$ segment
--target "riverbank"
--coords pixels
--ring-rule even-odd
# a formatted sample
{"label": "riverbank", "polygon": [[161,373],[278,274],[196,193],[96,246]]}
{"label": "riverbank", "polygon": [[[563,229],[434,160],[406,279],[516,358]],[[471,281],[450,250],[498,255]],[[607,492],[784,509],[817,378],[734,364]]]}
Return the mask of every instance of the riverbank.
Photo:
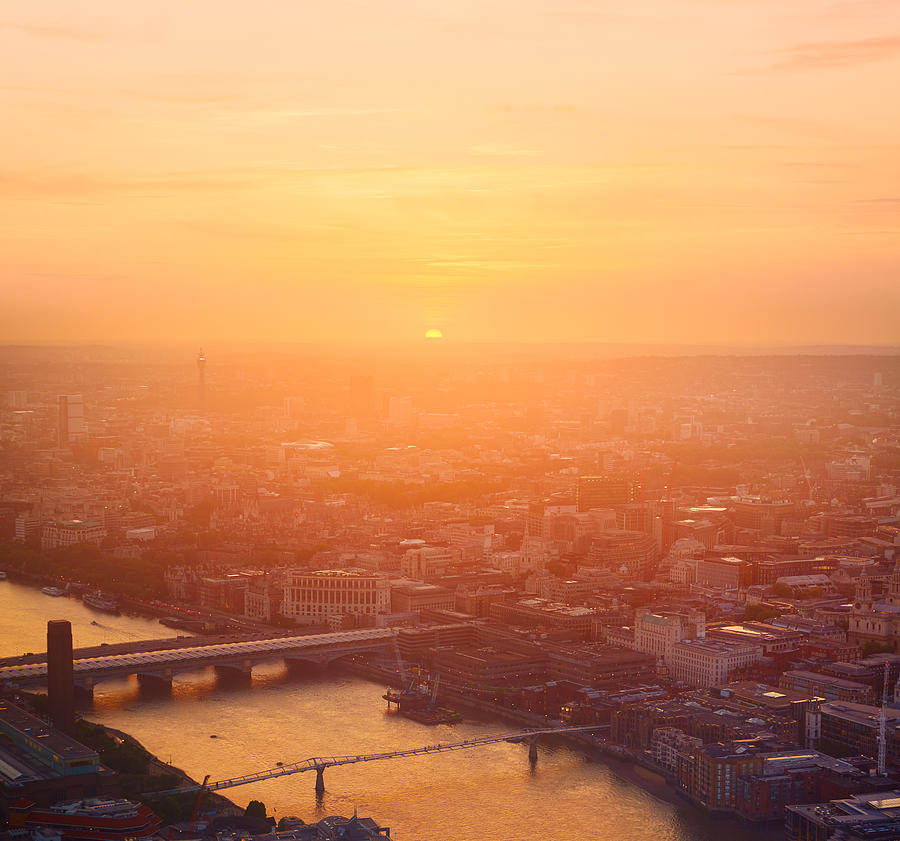
{"label": "riverbank", "polygon": [[[153,619],[169,619],[189,624],[182,626],[177,624],[167,626],[190,633],[200,635],[253,634],[270,637],[303,633],[292,626],[269,624],[263,621],[184,604],[180,604],[159,599],[142,598],[119,590],[104,588],[106,592],[118,599],[118,614]],[[73,581],[56,575],[32,572],[16,567],[8,567],[6,579],[16,584],[41,590],[44,586],[54,586],[67,591],[65,597],[81,600],[82,593],[95,587],[94,585]],[[113,615],[105,611],[97,611],[98,618]],[[325,628],[310,630],[310,632],[322,632]]]}
{"label": "riverbank", "polygon": [[[474,751],[449,752],[387,762],[365,763],[326,771],[326,791],[318,797],[311,774],[275,778],[221,792],[242,809],[253,799],[264,802],[271,816],[297,815],[310,822],[330,814],[352,814],[355,805],[391,824],[393,836],[408,841],[564,841],[583,837],[586,827],[596,826],[597,815],[613,815],[608,831],[619,841],[646,841],[647,837],[678,841],[719,841],[726,830],[730,841],[761,841],[757,829],[709,819],[693,808],[666,803],[609,771],[605,762],[588,761],[584,752],[554,742],[541,749],[537,767],[529,768],[526,746],[502,743]],[[384,680],[338,674],[334,668],[290,671],[274,661],[254,669],[253,684],[219,680],[214,673],[201,671],[179,675],[169,693],[141,691],[135,680],[99,682],[84,717],[131,735],[164,762],[183,769],[195,781],[224,779],[312,757],[410,750],[430,742],[520,729],[492,715],[480,724],[478,712],[458,725],[429,728],[403,717],[384,714]],[[0,586],[0,656],[46,649],[46,621],[63,618],[71,620],[76,644],[84,646],[158,638],[157,622],[127,616],[100,618],[74,599],[52,599],[35,589],[4,581]],[[185,803],[187,821],[196,802],[196,793],[182,793],[162,801]]]}
{"label": "riverbank", "polygon": [[[101,728],[110,736],[120,740],[147,754],[149,758],[147,775],[151,777],[178,777],[178,782],[173,788],[190,790],[202,785],[182,769],[165,762],[151,752],[138,740],[130,734],[104,724],[84,719],[92,725]],[[216,814],[223,815],[244,815],[244,810],[239,807],[227,798],[218,793],[206,792],[205,797],[209,806],[215,807]],[[154,794],[152,790],[146,793],[147,799],[154,799]]]}
{"label": "riverbank", "polygon": [[[570,733],[543,737],[561,742],[584,751],[590,761],[602,762],[619,780],[636,786],[657,799],[674,806],[688,807],[706,815],[703,810],[681,795],[671,784],[662,770],[650,766],[649,761],[625,754],[624,750],[598,740],[587,733]],[[502,706],[465,695],[446,686],[441,686],[441,698],[447,705],[486,720],[498,718],[525,728],[538,728],[565,727],[567,723],[535,714]],[[341,664],[340,668],[352,674],[390,686],[401,687],[401,682],[396,672],[367,663],[350,661]],[[723,820],[744,823],[732,815],[722,815]]]}
{"label": "riverbank", "polygon": [[[200,796],[197,789],[202,785],[181,768],[166,762],[149,750],[134,735],[80,715],[76,720],[73,736],[78,742],[99,753],[101,764],[115,774],[115,781],[111,792],[123,798],[145,802],[167,823],[186,820],[192,816],[200,804]],[[219,793],[204,792],[204,811],[224,816],[243,815],[245,811]],[[47,695],[21,691],[10,696],[11,701],[41,717],[46,715]],[[173,795],[165,795],[165,803],[156,793],[161,791],[172,791]]]}

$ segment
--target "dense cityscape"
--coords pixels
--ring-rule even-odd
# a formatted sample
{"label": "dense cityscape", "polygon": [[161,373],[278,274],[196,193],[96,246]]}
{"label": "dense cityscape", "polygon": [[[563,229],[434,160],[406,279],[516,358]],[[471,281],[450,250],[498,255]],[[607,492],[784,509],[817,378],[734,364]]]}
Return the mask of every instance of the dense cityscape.
{"label": "dense cityscape", "polygon": [[[392,837],[393,814],[270,814],[262,797],[241,805],[240,786],[286,776],[321,799],[339,765],[380,772],[426,754],[436,776],[451,752],[477,757],[496,743],[540,777],[544,752],[568,750],[611,769],[624,781],[727,826],[796,841],[900,838],[900,357],[884,354],[683,355],[614,353],[574,346],[465,348],[435,338],[416,349],[363,354],[301,350],[6,347],[0,361],[0,583],[57,612],[28,650],[9,623],[0,666],[0,803],[10,838],[360,839]],[[343,754],[325,729],[315,732],[315,756],[241,767],[198,780],[97,718],[96,695],[109,680],[163,704],[192,673],[209,673],[236,706],[261,693],[260,676],[274,659],[292,692],[344,680],[373,692],[385,720],[406,720],[411,741]],[[99,631],[108,617],[137,616],[160,631],[85,644],[76,609]]]}

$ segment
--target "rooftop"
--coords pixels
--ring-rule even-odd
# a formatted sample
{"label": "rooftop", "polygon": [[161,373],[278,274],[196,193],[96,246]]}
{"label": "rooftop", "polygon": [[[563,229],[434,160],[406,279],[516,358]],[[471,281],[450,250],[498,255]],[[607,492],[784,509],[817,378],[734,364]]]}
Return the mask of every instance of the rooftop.
{"label": "rooftop", "polygon": [[[827,702],[820,707],[823,714],[830,715],[869,727],[874,728],[878,726],[879,716],[879,708],[874,706],[847,702]],[[885,714],[888,725],[895,727],[900,723],[900,709],[886,707]]]}
{"label": "rooftop", "polygon": [[0,699],[0,730],[9,733],[13,731],[24,736],[31,741],[42,745],[65,760],[80,758],[97,760],[97,753],[59,731],[52,728],[40,719],[7,701]]}

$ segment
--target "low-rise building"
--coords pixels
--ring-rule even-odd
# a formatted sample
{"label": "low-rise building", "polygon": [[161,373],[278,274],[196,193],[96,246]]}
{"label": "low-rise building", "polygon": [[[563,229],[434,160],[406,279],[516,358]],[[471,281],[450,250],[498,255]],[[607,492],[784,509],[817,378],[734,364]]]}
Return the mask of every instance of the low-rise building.
{"label": "low-rise building", "polygon": [[391,587],[391,608],[394,613],[419,613],[424,610],[453,610],[456,605],[456,597],[453,591],[435,584],[415,582]]}
{"label": "low-rise building", "polygon": [[[874,758],[878,756],[879,722],[879,707],[846,702],[827,702],[820,707],[821,723],[820,750],[837,757],[861,755]],[[900,767],[900,709],[886,708],[886,760],[889,767]]]}
{"label": "low-rise building", "polygon": [[543,676],[546,671],[547,656],[543,651],[535,650],[529,654],[510,651],[502,651],[489,647],[480,648],[472,650],[463,650],[453,647],[439,647],[431,652],[431,665],[443,677],[455,682],[481,687],[492,687],[506,685],[521,685],[533,682],[535,678]]}
{"label": "low-rise building", "polygon": [[793,804],[810,802],[819,799],[825,786],[830,783],[836,783],[842,787],[864,785],[868,777],[855,765],[812,750],[801,749],[768,753],[763,756],[761,771],[738,777],[735,807],[736,813],[747,820],[756,821],[783,821],[785,807]]}
{"label": "low-rise building", "polygon": [[540,626],[568,631],[574,638],[595,639],[601,623],[601,615],[599,611],[584,607],[575,607],[537,598],[509,602],[491,604],[490,617],[512,625],[518,625],[526,627],[536,627]]}
{"label": "low-rise building", "polygon": [[758,645],[698,639],[681,641],[672,646],[671,671],[673,678],[695,687],[705,688],[727,683],[735,670],[749,665],[762,658],[762,648]]}
{"label": "low-rise building", "polygon": [[116,775],[101,765],[98,753],[57,730],[10,701],[0,699],[0,800],[0,811],[6,812],[10,802],[24,798],[42,806],[49,806],[60,800],[110,793]]}
{"label": "low-rise building", "polygon": [[827,841],[834,838],[842,838],[848,841],[860,841],[865,838],[882,839],[894,839],[900,837],[900,790],[895,789],[854,795],[849,798],[825,802],[786,806],[786,838],[790,841]]}
{"label": "low-rise building", "polygon": [[791,670],[783,673],[778,683],[781,688],[817,696],[829,701],[844,701],[863,704],[870,702],[873,697],[871,687],[861,683],[810,671],[800,670]]}
{"label": "low-rise building", "polygon": [[99,544],[106,535],[106,530],[102,523],[75,519],[51,522],[43,526],[41,541],[41,549],[50,550],[83,543],[92,543]]}
{"label": "low-rise building", "polygon": [[550,646],[548,657],[548,668],[552,678],[595,686],[611,682],[620,682],[624,680],[652,682],[656,678],[655,657],[638,652],[613,646],[598,644],[575,646]]}
{"label": "low-rise building", "polygon": [[811,746],[818,737],[818,711],[823,699],[812,693],[795,691],[750,681],[739,681],[710,690],[710,695],[720,700],[728,708],[738,710],[759,710],[771,715],[791,719],[797,723],[796,741],[800,744]]}
{"label": "low-rise building", "polygon": [[701,586],[732,590],[736,590],[748,587],[752,582],[752,564],[739,558],[731,557],[710,557],[700,559],[696,566],[696,583]]}
{"label": "low-rise building", "polygon": [[673,649],[675,644],[687,639],[704,639],[706,626],[704,613],[697,611],[688,614],[670,613],[659,613],[647,611],[637,611],[635,616],[633,649],[649,654],[666,663],[671,663]]}
{"label": "low-rise building", "polygon": [[671,775],[676,775],[678,768],[678,760],[679,756],[689,755],[703,744],[701,739],[687,735],[683,730],[673,727],[658,727],[653,732],[651,743],[651,752],[655,763]]}
{"label": "low-rise building", "polygon": [[284,595],[284,585],[280,578],[268,573],[264,573],[250,577],[245,596],[244,616],[270,622],[281,614]]}
{"label": "low-rise building", "polygon": [[764,656],[768,656],[796,650],[805,637],[800,631],[783,628],[761,622],[751,622],[728,624],[722,623],[709,626],[706,633],[708,639],[728,642],[757,645],[761,648]]}
{"label": "low-rise building", "polygon": [[201,607],[232,613],[238,613],[243,614],[245,610],[246,596],[250,580],[248,576],[233,573],[217,577],[202,577],[199,583],[199,602]]}

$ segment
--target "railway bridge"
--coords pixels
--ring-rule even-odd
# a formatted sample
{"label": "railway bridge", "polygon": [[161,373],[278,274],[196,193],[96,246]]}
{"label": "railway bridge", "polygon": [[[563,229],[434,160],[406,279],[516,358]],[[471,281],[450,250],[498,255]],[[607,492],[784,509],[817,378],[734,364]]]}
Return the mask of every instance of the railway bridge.
{"label": "railway bridge", "polygon": [[[249,679],[254,665],[281,660],[287,664],[298,663],[325,665],[351,655],[390,650],[394,636],[392,629],[367,629],[342,632],[203,644],[200,640],[192,646],[154,650],[144,649],[107,655],[84,657],[73,660],[73,670],[75,685],[91,692],[96,681],[135,675],[142,681],[170,686],[175,675],[212,666],[222,673]],[[45,683],[47,675],[47,662],[0,666],[0,681],[21,686]]]}

